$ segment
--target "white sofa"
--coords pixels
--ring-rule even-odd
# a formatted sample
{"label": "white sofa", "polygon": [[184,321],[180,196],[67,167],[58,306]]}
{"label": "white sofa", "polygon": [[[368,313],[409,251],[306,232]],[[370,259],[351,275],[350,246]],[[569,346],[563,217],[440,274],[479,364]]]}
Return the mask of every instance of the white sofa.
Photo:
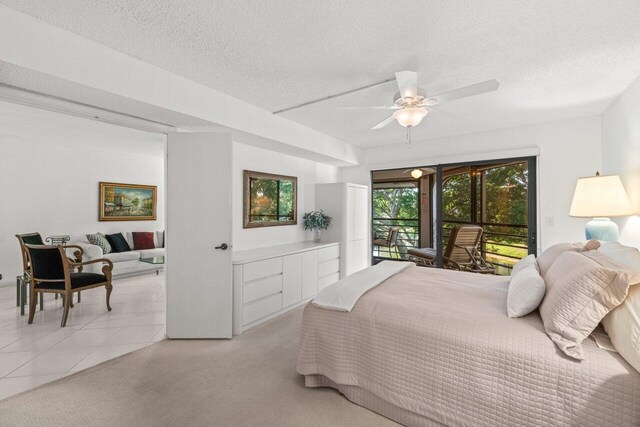
{"label": "white sofa", "polygon": [[[125,252],[104,254],[102,248],[96,245],[90,244],[85,235],[75,236],[71,236],[70,244],[80,245],[84,249],[83,261],[86,261],[101,258],[107,258],[113,262],[113,276],[119,276],[140,274],[164,269],[164,264],[152,264],[140,261],[140,259],[165,256],[165,249],[158,242],[158,233],[154,231],[154,243],[156,248],[152,249],[138,250],[133,249],[129,252]],[[101,273],[102,264],[96,263],[84,267],[84,272],[90,272]],[[131,232],[122,232],[123,235],[132,249],[134,246]]]}

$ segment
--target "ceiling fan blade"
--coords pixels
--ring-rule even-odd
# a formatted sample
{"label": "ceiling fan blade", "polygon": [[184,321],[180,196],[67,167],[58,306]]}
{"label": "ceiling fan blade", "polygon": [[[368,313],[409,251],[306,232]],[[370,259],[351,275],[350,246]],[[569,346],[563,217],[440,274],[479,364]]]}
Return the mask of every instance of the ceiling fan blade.
{"label": "ceiling fan blade", "polygon": [[459,99],[473,96],[497,90],[499,86],[499,82],[496,80],[489,80],[487,81],[440,94],[426,99],[420,106],[430,106]]}
{"label": "ceiling fan blade", "polygon": [[334,108],[339,109],[387,109],[391,110],[392,109],[399,109],[399,107],[395,106],[337,106]]}
{"label": "ceiling fan blade", "polygon": [[396,78],[400,93],[403,98],[407,97],[414,98],[417,96],[417,73],[413,71],[401,71],[395,73]]}
{"label": "ceiling fan blade", "polygon": [[393,121],[395,119],[393,115],[392,115],[387,118],[370,129],[373,129],[371,130],[379,129],[387,125]]}

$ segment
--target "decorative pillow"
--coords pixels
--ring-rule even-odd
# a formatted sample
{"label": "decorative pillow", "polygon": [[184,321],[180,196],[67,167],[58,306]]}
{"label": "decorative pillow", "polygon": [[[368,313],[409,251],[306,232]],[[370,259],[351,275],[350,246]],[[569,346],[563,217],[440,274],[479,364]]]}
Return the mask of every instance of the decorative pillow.
{"label": "decorative pillow", "polygon": [[622,304],[613,310],[606,316],[602,319],[602,323],[613,345],[620,355],[634,368],[640,372],[640,285],[630,286],[628,295]]}
{"label": "decorative pillow", "polygon": [[640,272],[640,252],[637,248],[623,245],[617,242],[603,243],[598,250],[603,254],[634,271]]}
{"label": "decorative pillow", "polygon": [[[520,317],[528,314],[535,310],[540,304],[543,299],[546,290],[545,283],[539,273],[533,254],[524,258],[517,263],[514,269],[509,286],[507,300],[507,313],[509,317]],[[528,260],[529,257],[533,258]]]}
{"label": "decorative pillow", "polygon": [[519,271],[524,269],[531,265],[535,266],[536,270],[538,270],[538,266],[537,265],[535,255],[531,254],[519,260],[513,267],[511,275],[512,277],[518,274]]}
{"label": "decorative pillow", "polygon": [[604,316],[624,301],[630,285],[638,282],[638,276],[596,251],[578,253],[569,251],[561,254],[553,264],[544,278],[546,285],[546,295],[540,307],[540,313],[547,334],[566,355],[579,360],[585,360],[581,343],[594,329]]}
{"label": "decorative pillow", "polygon": [[97,233],[95,234],[86,234],[87,239],[91,244],[99,246],[102,250],[104,254],[109,254],[112,250],[110,244],[103,233]]}
{"label": "decorative pillow", "polygon": [[131,248],[122,234],[123,233],[117,233],[113,234],[105,236],[111,246],[113,252],[118,253],[131,251]]}
{"label": "decorative pillow", "polygon": [[155,248],[154,241],[154,232],[132,232],[133,241],[135,250],[153,249]]}
{"label": "decorative pillow", "polygon": [[156,243],[157,243],[156,247],[159,248],[164,248],[164,234],[165,234],[164,230],[162,231],[156,231]]}
{"label": "decorative pillow", "polygon": [[576,252],[580,252],[598,249],[600,245],[599,240],[592,239],[585,243],[561,243],[551,246],[542,252],[537,258],[537,262],[541,276],[545,278],[548,271],[558,257],[563,253],[569,251]]}

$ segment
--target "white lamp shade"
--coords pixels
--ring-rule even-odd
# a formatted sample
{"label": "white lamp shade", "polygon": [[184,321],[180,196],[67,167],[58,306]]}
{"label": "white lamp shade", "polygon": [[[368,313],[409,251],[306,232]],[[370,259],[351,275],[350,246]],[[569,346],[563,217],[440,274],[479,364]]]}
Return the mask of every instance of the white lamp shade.
{"label": "white lamp shade", "polygon": [[418,125],[422,120],[428,113],[427,109],[421,108],[404,108],[397,111],[392,115],[398,122],[402,127],[414,126]]}
{"label": "white lamp shade", "polygon": [[588,177],[578,179],[576,186],[572,203],[570,210],[570,216],[575,217],[612,217],[632,215],[634,213],[626,192],[619,176],[615,175],[603,176],[598,176]]}

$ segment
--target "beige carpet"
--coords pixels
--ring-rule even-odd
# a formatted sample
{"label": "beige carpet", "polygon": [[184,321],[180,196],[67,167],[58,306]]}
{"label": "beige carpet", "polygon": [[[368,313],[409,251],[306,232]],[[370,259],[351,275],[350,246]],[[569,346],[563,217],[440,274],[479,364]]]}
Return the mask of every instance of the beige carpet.
{"label": "beige carpet", "polygon": [[304,387],[302,377],[295,372],[299,329],[303,309],[297,309],[228,341],[207,340],[197,341],[164,341],[0,402],[0,425],[15,426],[192,426],[378,426],[397,425],[391,421],[352,403],[332,389],[309,389]]}

